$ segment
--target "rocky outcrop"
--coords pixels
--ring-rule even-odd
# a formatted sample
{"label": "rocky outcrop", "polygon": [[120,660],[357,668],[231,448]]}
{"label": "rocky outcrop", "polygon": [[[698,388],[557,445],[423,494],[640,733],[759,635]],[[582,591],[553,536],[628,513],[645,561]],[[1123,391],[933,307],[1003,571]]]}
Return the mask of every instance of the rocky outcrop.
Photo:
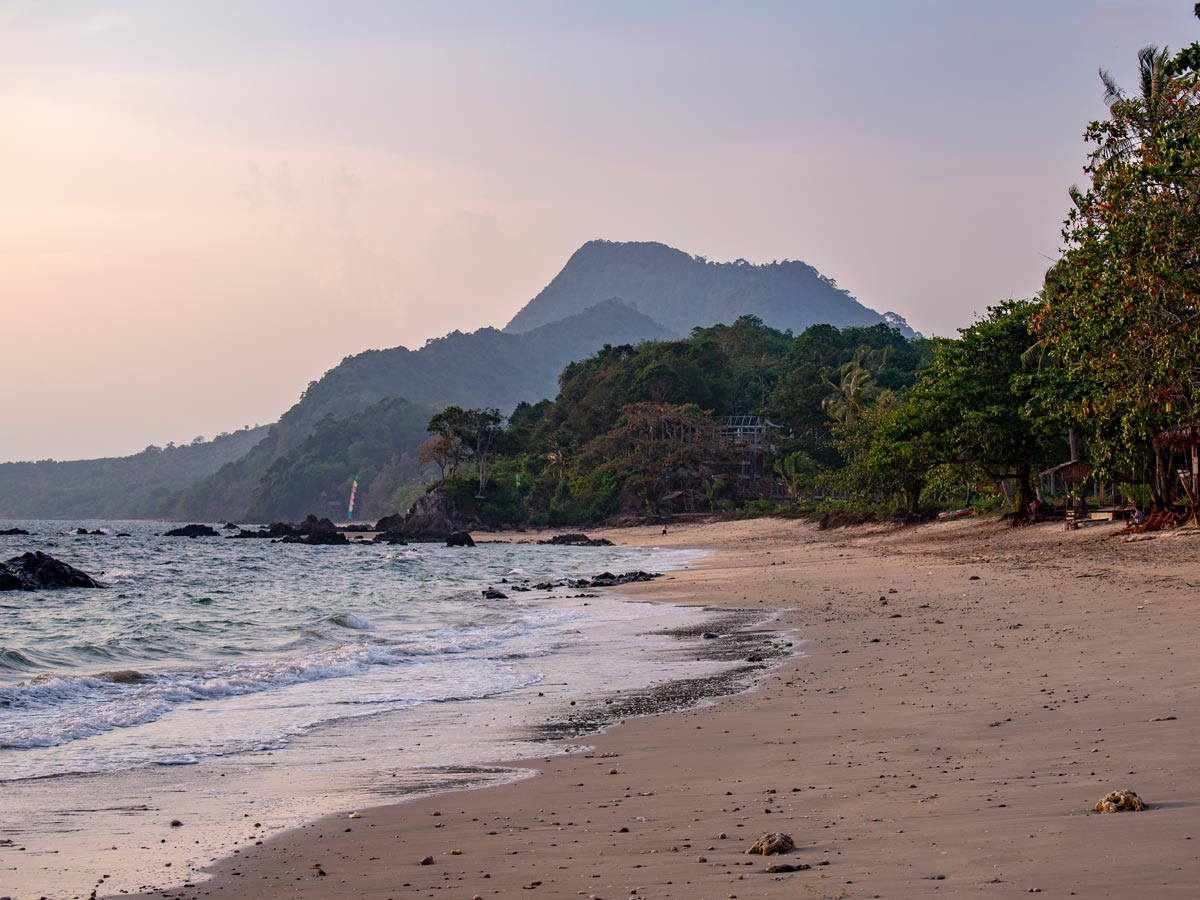
{"label": "rocky outcrop", "polygon": [[69,588],[99,588],[104,587],[86,573],[40,551],[32,551],[0,563],[0,590],[18,590],[33,591]]}
{"label": "rocky outcrop", "polygon": [[315,545],[346,545],[350,543],[346,535],[336,530],[332,533],[322,531],[284,536],[276,541],[280,543]]}
{"label": "rocky outcrop", "polygon": [[393,515],[387,516],[377,521],[374,530],[381,533],[397,533],[402,529],[405,519],[405,515],[397,513]]}
{"label": "rocky outcrop", "polygon": [[219,537],[220,533],[207,525],[199,524],[191,524],[167,531],[163,536],[196,538],[197,537]]}
{"label": "rocky outcrop", "polygon": [[507,595],[501,591],[492,587],[489,587],[481,592],[482,594],[482,598],[486,600],[497,600],[508,599]]}
{"label": "rocky outcrop", "polygon": [[90,531],[83,527],[79,527],[72,533],[78,536],[101,536],[107,533],[100,529],[95,529]]}
{"label": "rocky outcrop", "polygon": [[315,515],[309,514],[296,528],[297,532],[302,535],[327,534],[335,534],[340,532],[337,527],[329,518],[322,518],[318,519]]}
{"label": "rocky outcrop", "polygon": [[1094,807],[1095,811],[1103,814],[1130,811],[1143,811],[1146,807],[1144,803],[1135,792],[1128,790],[1116,790],[1110,792],[1098,801]]}
{"label": "rocky outcrop", "polygon": [[383,532],[375,535],[372,540],[377,543],[384,543],[394,545],[408,545],[404,535],[396,532]]}
{"label": "rocky outcrop", "polygon": [[561,546],[614,546],[611,541],[603,538],[597,539],[589,538],[586,534],[578,533],[569,533],[555,536],[547,540],[538,541],[537,544]]}
{"label": "rocky outcrop", "polygon": [[[286,543],[337,544],[346,543],[346,540],[324,540],[319,538],[325,536],[340,535],[340,531],[334,523],[327,518],[319,519],[311,514],[299,525],[285,522],[274,522],[264,528],[256,529],[242,529],[236,534],[228,537],[239,539],[271,539]],[[289,540],[315,536],[315,540]]]}
{"label": "rocky outcrop", "polygon": [[26,536],[30,534],[30,532],[21,528],[15,527],[10,529],[0,530],[0,536]]}
{"label": "rocky outcrop", "polygon": [[470,533],[463,531],[456,531],[448,535],[446,539],[446,547],[474,547],[475,543]]}
{"label": "rocky outcrop", "polygon": [[795,844],[791,836],[784,833],[777,832],[764,834],[752,847],[746,850],[746,854],[752,854],[771,855],[787,853],[795,849]]}
{"label": "rocky outcrop", "polygon": [[460,512],[451,498],[439,489],[435,488],[417,499],[405,516],[394,515],[383,518],[376,523],[376,531],[396,536],[395,539],[416,542],[444,542],[453,534],[467,532],[478,523],[471,521]]}

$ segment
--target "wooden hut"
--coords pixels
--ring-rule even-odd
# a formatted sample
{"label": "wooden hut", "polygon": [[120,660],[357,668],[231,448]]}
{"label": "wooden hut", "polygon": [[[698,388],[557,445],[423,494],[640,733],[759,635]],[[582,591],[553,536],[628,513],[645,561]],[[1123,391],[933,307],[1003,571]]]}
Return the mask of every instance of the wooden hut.
{"label": "wooden hut", "polygon": [[1076,488],[1090,479],[1094,468],[1090,462],[1076,459],[1053,467],[1041,473],[1041,477],[1049,478],[1052,491],[1056,480],[1061,481],[1069,495],[1065,512],[1066,516],[1066,529],[1072,530],[1078,527],[1078,520],[1081,515],[1086,518],[1080,501],[1073,493]]}
{"label": "wooden hut", "polygon": [[1156,450],[1165,450],[1188,454],[1190,461],[1190,470],[1179,470],[1178,476],[1191,504],[1193,520],[1200,525],[1200,510],[1197,505],[1197,500],[1200,493],[1200,419],[1172,426],[1159,433],[1152,441]]}

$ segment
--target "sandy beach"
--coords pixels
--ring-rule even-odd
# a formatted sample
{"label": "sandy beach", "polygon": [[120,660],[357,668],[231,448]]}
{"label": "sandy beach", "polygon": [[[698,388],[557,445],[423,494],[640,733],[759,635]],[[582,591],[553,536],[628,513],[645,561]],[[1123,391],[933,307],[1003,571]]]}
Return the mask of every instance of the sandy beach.
{"label": "sandy beach", "polygon": [[[248,818],[245,840],[212,868],[211,881],[146,896],[254,898],[550,897],[627,898],[882,898],[986,896],[1195,897],[1200,879],[1200,718],[1195,604],[1200,575],[1194,531],[1126,544],[1109,524],[1065,532],[1059,523],[1012,530],[993,521],[962,521],[904,529],[866,528],[820,532],[810,522],[758,520],[738,523],[607,532],[613,541],[715,549],[700,565],[657,582],[622,589],[633,597],[718,607],[777,609],[778,641],[794,640],[802,653],[776,664],[754,689],[677,714],[635,718],[587,739],[588,751],[520,763],[540,774],[511,784],[349,812],[258,843]],[[1112,789],[1132,789],[1150,806],[1145,812],[1098,816],[1091,806]],[[789,833],[797,848],[784,856],[747,856],[747,847],[768,831]],[[164,824],[162,840],[188,841],[187,829]],[[800,870],[769,873],[780,862]]]}

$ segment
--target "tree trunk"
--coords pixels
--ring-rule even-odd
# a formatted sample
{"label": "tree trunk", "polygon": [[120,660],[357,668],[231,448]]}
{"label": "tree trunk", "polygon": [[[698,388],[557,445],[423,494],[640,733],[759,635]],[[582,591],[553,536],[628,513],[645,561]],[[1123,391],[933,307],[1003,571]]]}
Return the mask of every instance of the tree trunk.
{"label": "tree trunk", "polygon": [[906,488],[906,496],[908,504],[909,514],[912,518],[919,518],[920,514],[920,497],[923,490],[923,482]]}
{"label": "tree trunk", "polygon": [[1031,465],[1027,462],[1022,462],[1017,465],[1015,476],[1018,488],[1017,495],[1017,502],[1012,521],[1014,526],[1028,523],[1031,519],[1030,506],[1036,496],[1031,483]]}
{"label": "tree trunk", "polygon": [[1153,480],[1151,484],[1152,506],[1154,511],[1163,511],[1169,507],[1170,487],[1168,480],[1168,467],[1164,451],[1155,449],[1155,471]]}

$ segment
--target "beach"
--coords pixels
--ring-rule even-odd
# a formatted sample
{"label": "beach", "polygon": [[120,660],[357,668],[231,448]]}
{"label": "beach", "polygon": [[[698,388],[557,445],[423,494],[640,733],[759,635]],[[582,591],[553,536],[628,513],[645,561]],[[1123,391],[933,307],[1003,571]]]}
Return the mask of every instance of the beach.
{"label": "beach", "polygon": [[[660,582],[623,588],[632,597],[702,605],[778,608],[777,626],[803,653],[777,664],[755,689],[677,714],[635,718],[587,739],[587,751],[520,763],[538,776],[505,785],[348,812],[257,843],[254,829],[194,887],[169,891],[169,897],[482,897],[497,896],[710,898],[1004,896],[1030,892],[1063,897],[1193,897],[1200,877],[1200,709],[1195,652],[1196,539],[1187,532],[1126,544],[1109,524],[1066,533],[1058,523],[1013,530],[993,521],[963,521],[905,529],[869,528],[824,531],[800,521],[760,520],[674,528],[665,538],[649,528],[607,532],[614,541],[717,549],[703,563]],[[1132,789],[1149,805],[1145,812],[1098,816],[1092,804],[1113,789]],[[747,855],[746,849],[768,832],[788,833],[797,850],[782,856]],[[185,829],[164,829],[164,840],[189,840]],[[778,862],[806,868],[782,874],[765,871]]]}

